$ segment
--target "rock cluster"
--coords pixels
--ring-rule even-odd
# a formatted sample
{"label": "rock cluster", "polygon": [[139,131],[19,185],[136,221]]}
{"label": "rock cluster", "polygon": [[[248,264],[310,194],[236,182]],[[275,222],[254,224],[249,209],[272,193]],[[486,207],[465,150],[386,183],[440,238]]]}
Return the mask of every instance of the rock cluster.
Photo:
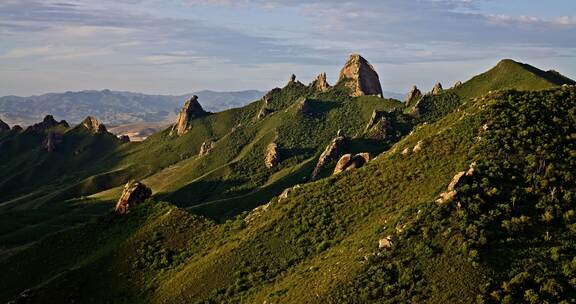
{"label": "rock cluster", "polygon": [[61,126],[65,128],[69,128],[69,124],[64,120],[57,122],[52,115],[46,115],[43,120],[42,122],[33,125],[28,127],[26,130],[28,132],[41,132],[50,129],[54,127]]}
{"label": "rock cluster", "polygon": [[446,191],[441,193],[436,201],[439,204],[443,204],[452,200],[457,194],[456,187],[464,176],[472,176],[476,169],[478,163],[474,162],[468,167],[470,168],[466,171],[462,171],[457,173],[453,178],[449,184]]}
{"label": "rock cluster", "polygon": [[100,123],[95,117],[89,116],[84,119],[84,120],[81,124],[81,126],[90,131],[91,133],[96,134],[100,134],[107,133],[107,130],[104,124]]}
{"label": "rock cluster", "polygon": [[272,168],[277,165],[280,161],[280,151],[278,146],[276,143],[273,143],[269,144],[266,150],[265,157],[265,164],[268,169]]}
{"label": "rock cluster", "polygon": [[380,111],[374,110],[370,119],[365,129],[365,133],[367,138],[383,140],[391,138],[394,134],[393,125],[393,121],[394,117],[391,113],[384,111]]}
{"label": "rock cluster", "polygon": [[3,132],[10,131],[10,126],[0,119],[0,132]]}
{"label": "rock cluster", "polygon": [[328,84],[327,79],[326,73],[320,73],[316,78],[310,85],[312,87],[317,91],[321,92],[325,92],[329,90],[330,89],[330,85]]}
{"label": "rock cluster", "polygon": [[339,78],[339,83],[342,82],[351,90],[351,95],[354,97],[368,95],[376,95],[382,97],[383,93],[378,74],[373,67],[368,61],[358,54],[352,54],[341,71]]}
{"label": "rock cluster", "polygon": [[179,136],[186,133],[190,128],[190,123],[193,119],[205,116],[208,114],[202,107],[198,101],[198,97],[195,95],[188,99],[185,103],[178,116],[176,121],[171,130],[170,135],[171,136],[175,135]]}
{"label": "rock cluster", "polygon": [[417,102],[423,97],[422,92],[418,89],[416,85],[413,85],[410,90],[406,96],[404,101],[408,104],[413,104]]}
{"label": "rock cluster", "polygon": [[360,153],[353,156],[352,154],[346,154],[341,157],[336,166],[333,175],[339,174],[344,171],[360,168],[370,161],[370,153]]}
{"label": "rock cluster", "polygon": [[150,197],[152,193],[151,189],[142,183],[137,181],[129,181],[124,187],[124,189],[117,203],[115,208],[115,212],[121,215],[124,215],[128,213],[130,208],[138,204],[143,202]]}
{"label": "rock cluster", "polygon": [[341,154],[345,144],[346,140],[345,136],[338,136],[329,144],[321,155],[313,172],[311,178],[315,180],[318,176],[321,170],[325,168],[329,163],[338,159]]}
{"label": "rock cluster", "polygon": [[53,152],[57,150],[58,146],[63,142],[63,135],[59,133],[49,132],[51,133],[48,133],[42,144],[42,149],[43,149],[49,152]]}
{"label": "rock cluster", "polygon": [[430,92],[430,95],[438,95],[442,93],[443,92],[443,88],[441,83],[436,83],[435,85]]}
{"label": "rock cluster", "polygon": [[210,154],[213,149],[215,145],[215,143],[213,140],[204,141],[200,148],[199,155],[200,156],[206,156]]}

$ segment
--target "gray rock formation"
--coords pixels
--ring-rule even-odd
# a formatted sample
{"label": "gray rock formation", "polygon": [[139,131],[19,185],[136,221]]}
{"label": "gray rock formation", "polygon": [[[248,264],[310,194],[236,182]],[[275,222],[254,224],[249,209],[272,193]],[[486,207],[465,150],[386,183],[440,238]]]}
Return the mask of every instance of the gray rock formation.
{"label": "gray rock formation", "polygon": [[320,92],[325,92],[329,90],[330,89],[330,85],[328,84],[327,79],[326,73],[320,73],[316,78],[310,85],[312,87],[316,90]]}
{"label": "gray rock formation", "polygon": [[178,116],[176,121],[171,130],[170,135],[171,136],[175,135],[179,136],[185,134],[190,128],[190,123],[193,119],[205,116],[208,114],[202,107],[198,101],[198,97],[195,95],[188,99],[185,103]]}
{"label": "gray rock formation", "polygon": [[100,134],[107,133],[107,129],[104,124],[100,123],[95,117],[89,116],[84,119],[84,120],[81,124],[82,127],[90,131],[91,133],[96,134]]}
{"label": "gray rock formation", "polygon": [[383,94],[382,89],[378,75],[373,67],[368,61],[358,54],[351,55],[340,73],[339,79],[339,83],[343,82],[351,91],[351,95],[355,97],[367,95],[373,95],[382,96]]}
{"label": "gray rock formation", "polygon": [[417,87],[415,84],[414,86],[412,86],[410,90],[406,96],[404,101],[408,104],[412,104],[415,103],[420,100],[423,96],[421,92]]}
{"label": "gray rock formation", "polygon": [[49,152],[53,152],[57,150],[58,146],[63,142],[63,138],[62,134],[58,133],[51,132],[49,133],[48,133],[42,144],[42,149],[43,149]]}
{"label": "gray rock formation", "polygon": [[430,95],[438,95],[443,92],[443,88],[441,83],[437,83],[432,89],[430,92]]}
{"label": "gray rock formation", "polygon": [[204,141],[200,148],[199,155],[202,156],[206,156],[210,154],[213,149],[215,145],[215,143],[213,140]]}
{"label": "gray rock formation", "polygon": [[137,181],[129,181],[124,187],[124,189],[117,203],[115,208],[115,212],[121,215],[124,215],[128,213],[130,208],[131,208],[138,204],[143,202],[150,197],[152,193],[151,189],[142,183]]}
{"label": "gray rock formation", "polygon": [[265,157],[265,164],[268,169],[270,169],[276,166],[280,161],[280,151],[278,146],[276,143],[273,143],[269,144],[266,150]]}
{"label": "gray rock formation", "polygon": [[25,132],[40,132],[59,126],[61,126],[65,128],[69,128],[69,124],[65,121],[63,120],[59,122],[56,121],[52,115],[46,115],[43,120],[42,122],[33,125],[28,127]]}
{"label": "gray rock formation", "polygon": [[325,168],[328,164],[339,159],[345,144],[347,138],[340,136],[332,140],[333,141],[329,144],[321,155],[313,172],[311,178],[315,180],[318,176],[321,170]]}

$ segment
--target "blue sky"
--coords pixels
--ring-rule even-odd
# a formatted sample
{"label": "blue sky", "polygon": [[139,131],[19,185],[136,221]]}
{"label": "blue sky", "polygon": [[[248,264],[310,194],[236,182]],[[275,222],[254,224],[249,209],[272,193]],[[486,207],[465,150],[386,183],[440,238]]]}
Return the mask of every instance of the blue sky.
{"label": "blue sky", "polygon": [[464,80],[495,65],[501,58],[511,58],[532,64],[543,69],[555,69],[572,78],[576,78],[576,1],[566,0],[293,0],[0,0],[0,95],[27,95],[71,90],[98,89],[128,90],[148,93],[181,94],[203,89],[224,90],[258,89],[267,90],[284,84],[292,72],[302,81],[308,82],[321,72],[327,72],[330,83],[335,81],[339,70],[350,53],[360,52],[376,67],[385,91],[406,92],[413,83],[427,90],[437,81],[450,85],[457,80]]}

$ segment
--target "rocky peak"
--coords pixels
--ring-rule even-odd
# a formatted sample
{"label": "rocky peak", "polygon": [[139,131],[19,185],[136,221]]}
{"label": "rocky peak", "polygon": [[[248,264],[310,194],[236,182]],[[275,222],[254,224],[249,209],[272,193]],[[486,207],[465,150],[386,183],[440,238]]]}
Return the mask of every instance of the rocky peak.
{"label": "rocky peak", "polygon": [[443,92],[443,88],[441,83],[436,83],[434,87],[432,89],[430,93],[430,95],[438,95]]}
{"label": "rocky peak", "polygon": [[418,101],[418,100],[422,98],[422,94],[420,90],[418,89],[416,85],[413,85],[405,98],[405,102],[408,104],[411,104]]}
{"label": "rocky peak", "polygon": [[0,132],[3,132],[10,131],[10,126],[0,119]]}
{"label": "rocky peak", "polygon": [[198,101],[198,97],[195,95],[188,99],[185,103],[178,116],[176,122],[173,126],[171,130],[170,135],[177,135],[179,136],[186,133],[190,129],[190,125],[191,120],[204,116],[208,114],[202,107]]}
{"label": "rocky peak", "polygon": [[265,160],[265,164],[268,169],[272,168],[277,165],[280,161],[280,153],[279,148],[277,144],[273,142],[273,143],[269,144],[266,150]]}
{"label": "rocky peak", "polygon": [[346,140],[345,136],[338,136],[329,144],[321,155],[314,170],[312,174],[312,179],[316,179],[320,173],[320,171],[326,167],[330,163],[337,160],[341,154],[345,144]]}
{"label": "rocky peak", "polygon": [[61,126],[66,127],[64,128],[69,128],[69,124],[64,120],[57,122],[52,115],[46,115],[43,120],[42,122],[33,125],[27,128],[26,131],[33,132],[41,132],[54,127]]}
{"label": "rocky peak", "polygon": [[108,131],[107,130],[104,124],[100,123],[96,118],[92,116],[89,116],[85,118],[81,124],[81,126],[88,130],[92,133],[97,134],[105,133]]}
{"label": "rocky peak", "polygon": [[124,215],[128,213],[130,208],[138,204],[143,202],[150,197],[152,193],[151,189],[142,183],[137,181],[129,181],[124,187],[124,189],[117,203],[115,208],[115,212],[121,215]]}
{"label": "rocky peak", "polygon": [[382,97],[382,90],[378,75],[372,65],[364,58],[358,54],[351,55],[340,73],[339,82],[344,82],[347,87],[352,91],[351,95],[355,97],[367,95],[377,95]]}
{"label": "rocky peak", "polygon": [[287,82],[287,86],[295,85],[299,86],[303,86],[303,84],[299,81],[297,79],[295,74],[292,74],[289,79],[288,84]]}
{"label": "rocky peak", "polygon": [[316,78],[311,84],[310,86],[320,92],[326,92],[330,87],[330,86],[327,81],[327,78],[326,73],[320,73]]}

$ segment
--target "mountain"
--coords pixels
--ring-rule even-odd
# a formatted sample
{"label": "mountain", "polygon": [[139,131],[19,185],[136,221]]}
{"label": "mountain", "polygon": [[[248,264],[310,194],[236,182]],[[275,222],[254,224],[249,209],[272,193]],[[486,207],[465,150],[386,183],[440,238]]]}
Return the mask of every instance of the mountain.
{"label": "mountain", "polygon": [[57,93],[53,93],[36,96],[25,97],[11,96],[0,97],[0,116],[9,124],[29,125],[46,115],[51,114],[74,123],[78,123],[87,115],[98,117],[105,123],[113,126],[138,123],[165,123],[171,121],[177,113],[175,113],[185,99],[193,95],[197,95],[203,100],[208,111],[216,112],[236,107],[240,107],[260,98],[264,93],[254,90],[231,92],[202,91],[181,96],[157,95],[150,95],[117,91],[103,90],[101,91],[88,91]]}
{"label": "mountain", "polygon": [[[374,96],[359,96],[357,88],[377,88],[374,76],[361,86],[362,78],[351,74],[333,86],[304,85],[293,76],[284,87],[271,90],[259,100],[240,108],[214,113],[204,112],[201,97],[191,99],[182,108],[176,124],[139,143],[124,143],[108,133],[92,119],[72,128],[60,124],[32,132],[12,130],[0,133],[0,150],[9,161],[0,164],[0,256],[0,301],[20,303],[80,302],[85,303],[265,303],[559,303],[575,301],[575,219],[572,201],[576,194],[574,150],[576,86],[554,85],[547,89],[527,90],[520,87],[482,93],[471,98],[461,97],[448,88],[425,102],[449,100],[446,96],[458,96],[454,105],[436,107],[433,115],[412,111],[416,105]],[[51,153],[41,147],[49,134],[58,134],[59,143]],[[352,59],[368,68],[377,71],[364,59]]]}

